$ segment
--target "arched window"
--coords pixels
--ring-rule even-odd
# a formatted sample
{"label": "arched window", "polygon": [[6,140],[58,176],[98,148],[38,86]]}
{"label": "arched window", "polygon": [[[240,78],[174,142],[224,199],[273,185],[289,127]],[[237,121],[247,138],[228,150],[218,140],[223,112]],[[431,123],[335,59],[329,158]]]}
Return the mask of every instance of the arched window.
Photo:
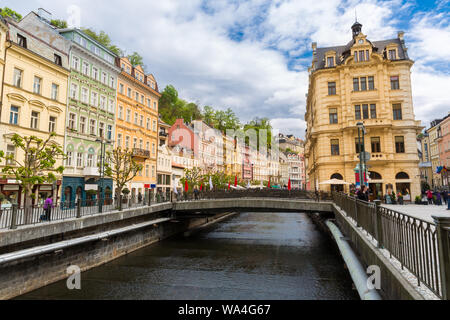
{"label": "arched window", "polygon": [[377,172],[371,171],[369,172],[370,174],[370,179],[373,180],[382,180],[382,176]]}
{"label": "arched window", "polygon": [[409,175],[407,173],[403,172],[399,172],[399,174],[398,172],[395,178],[398,179],[409,179]]}
{"label": "arched window", "polygon": [[343,178],[341,174],[337,173],[336,173],[332,175],[331,178],[332,179],[343,180]]}

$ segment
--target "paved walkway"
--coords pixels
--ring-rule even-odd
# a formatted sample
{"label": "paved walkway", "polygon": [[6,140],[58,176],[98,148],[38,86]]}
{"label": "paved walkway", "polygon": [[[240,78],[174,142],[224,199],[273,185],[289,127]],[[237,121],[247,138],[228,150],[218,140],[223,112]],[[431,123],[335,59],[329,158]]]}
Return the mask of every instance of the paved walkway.
{"label": "paved walkway", "polygon": [[418,205],[414,204],[400,205],[394,205],[382,204],[382,206],[414,217],[420,218],[427,221],[434,223],[432,216],[433,214],[440,213],[448,214],[450,217],[450,210],[447,210],[447,205],[443,205],[439,206],[435,205]]}

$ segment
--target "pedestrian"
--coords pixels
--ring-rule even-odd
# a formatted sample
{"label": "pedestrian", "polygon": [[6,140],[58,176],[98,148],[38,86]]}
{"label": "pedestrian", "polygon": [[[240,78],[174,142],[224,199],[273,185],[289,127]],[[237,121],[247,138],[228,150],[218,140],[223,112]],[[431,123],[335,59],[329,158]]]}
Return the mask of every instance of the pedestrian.
{"label": "pedestrian", "polygon": [[448,197],[448,191],[444,190],[441,192],[441,197],[443,200],[445,205],[446,203],[447,205]]}
{"label": "pedestrian", "polygon": [[43,207],[45,214],[45,219],[46,221],[50,221],[51,215],[51,210],[53,203],[53,201],[50,195],[49,195],[45,201]]}
{"label": "pedestrian", "polygon": [[195,187],[194,190],[194,194],[195,200],[198,200],[199,198],[199,191],[197,187]]}
{"label": "pedestrian", "polygon": [[141,203],[142,201],[142,195],[140,191],[138,194],[138,203]]}
{"label": "pedestrian", "polygon": [[403,194],[400,192],[399,191],[397,195],[398,203],[398,204],[403,205]]}
{"label": "pedestrian", "polygon": [[357,197],[358,199],[363,201],[367,201],[367,196],[366,192],[365,187],[363,184],[360,189],[357,192]]}
{"label": "pedestrian", "polygon": [[432,204],[433,196],[433,195],[430,189],[429,188],[426,192],[427,196],[428,204]]}
{"label": "pedestrian", "polygon": [[441,196],[440,192],[438,192],[440,191],[436,192],[436,205],[440,205],[438,206],[442,205]]}

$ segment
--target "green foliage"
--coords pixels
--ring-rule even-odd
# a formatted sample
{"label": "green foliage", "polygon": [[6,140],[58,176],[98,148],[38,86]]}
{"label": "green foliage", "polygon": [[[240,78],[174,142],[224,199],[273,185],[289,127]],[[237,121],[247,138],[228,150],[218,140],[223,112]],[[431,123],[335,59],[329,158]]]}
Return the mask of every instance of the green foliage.
{"label": "green foliage", "polygon": [[[260,118],[256,117],[244,126],[244,130],[248,130],[251,129],[255,130],[257,134],[257,146],[259,150],[260,146],[264,145],[263,141],[260,141],[260,139],[259,134],[260,130],[266,130],[267,132],[267,136],[266,140],[267,146],[269,149],[271,147],[272,135],[272,127],[268,118]],[[246,138],[246,143],[248,143],[248,141]]]}
{"label": "green foliage", "polygon": [[131,192],[130,191],[128,188],[124,188],[122,191],[122,194],[127,195]]}
{"label": "green foliage", "polygon": [[26,196],[32,194],[33,186],[37,184],[52,183],[57,179],[54,173],[62,174],[64,170],[63,166],[54,167],[58,159],[64,159],[65,155],[61,146],[51,140],[57,134],[51,133],[46,140],[33,136],[29,136],[23,137],[15,133],[11,139],[11,141],[20,154],[23,154],[22,161],[15,159],[14,154],[6,155],[0,149],[0,163],[3,159],[6,163],[2,170],[5,178],[8,176],[14,176],[16,180],[20,182],[22,189]]}
{"label": "green foliage", "polygon": [[137,67],[139,64],[145,71],[145,66],[143,62],[143,58],[139,53],[135,52],[134,53],[127,56],[127,57],[132,65],[134,66],[132,67]]}
{"label": "green foliage", "polygon": [[22,15],[11,9],[7,7],[5,7],[0,11],[0,15],[4,17],[9,17],[13,19],[18,22],[19,21],[22,19]]}
{"label": "green foliage", "polygon": [[51,25],[52,25],[59,29],[64,29],[68,27],[68,25],[66,21],[65,20],[55,19],[50,21]]}
{"label": "green foliage", "polygon": [[97,34],[96,32],[89,28],[82,28],[82,31],[89,36],[119,56],[123,56],[123,52],[120,48],[115,45],[111,43],[111,40],[108,34],[107,34],[103,31],[101,31]]}

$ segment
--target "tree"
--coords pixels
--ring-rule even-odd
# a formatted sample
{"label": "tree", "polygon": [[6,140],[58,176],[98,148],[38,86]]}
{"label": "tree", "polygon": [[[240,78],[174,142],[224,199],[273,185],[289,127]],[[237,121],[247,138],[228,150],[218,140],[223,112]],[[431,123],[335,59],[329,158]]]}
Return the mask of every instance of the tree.
{"label": "tree", "polygon": [[107,151],[106,154],[104,166],[104,171],[106,176],[111,177],[115,181],[117,189],[117,193],[119,196],[119,207],[121,210],[121,198],[122,190],[126,184],[132,180],[143,168],[143,166],[135,161],[132,151],[127,149],[125,150],[119,147],[117,147],[111,151]]}
{"label": "tree", "polygon": [[82,28],[82,31],[95,40],[119,56],[123,56],[123,51],[115,45],[112,44],[109,35],[107,34],[103,31],[101,31],[97,34],[96,32],[89,28]]}
{"label": "tree", "polygon": [[271,148],[272,132],[272,127],[268,118],[260,118],[256,117],[244,126],[244,130],[247,130],[252,129],[256,131],[257,135],[257,146],[258,150],[261,146],[262,141],[260,141],[260,139],[259,134],[260,130],[266,130],[267,132],[267,148]]}
{"label": "tree", "polygon": [[33,186],[47,182],[51,183],[57,179],[54,173],[62,174],[64,170],[63,166],[54,167],[58,159],[64,159],[65,155],[61,146],[52,140],[56,133],[51,133],[46,140],[33,136],[22,137],[18,134],[14,134],[10,141],[19,152],[24,154],[23,161],[16,160],[14,155],[6,155],[0,149],[0,163],[3,158],[6,163],[2,171],[6,176],[14,176],[17,181],[19,181],[25,196],[26,223],[30,223],[31,217],[32,200],[35,196],[33,193]]}
{"label": "tree", "polygon": [[50,21],[51,25],[52,25],[59,29],[64,29],[68,27],[68,25],[66,21],[65,20],[55,19]]}
{"label": "tree", "polygon": [[132,67],[136,67],[139,65],[145,70],[145,66],[143,62],[143,58],[139,53],[135,52],[132,54],[127,56],[127,57],[132,65],[134,66]]}
{"label": "tree", "polygon": [[0,15],[4,17],[9,17],[13,19],[18,22],[19,21],[22,19],[22,15],[11,9],[7,7],[5,7],[0,11]]}
{"label": "tree", "polygon": [[214,121],[214,110],[212,107],[208,106],[204,106],[203,111],[203,119],[206,124],[210,126],[212,126]]}

